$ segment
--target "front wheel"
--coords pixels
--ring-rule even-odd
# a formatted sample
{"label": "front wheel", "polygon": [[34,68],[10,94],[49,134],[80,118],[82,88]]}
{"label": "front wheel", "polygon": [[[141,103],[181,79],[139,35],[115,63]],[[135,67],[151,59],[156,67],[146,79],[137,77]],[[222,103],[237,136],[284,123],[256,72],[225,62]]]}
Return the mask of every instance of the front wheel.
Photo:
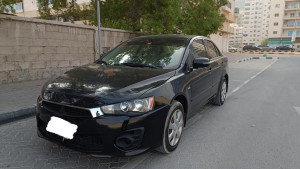
{"label": "front wheel", "polygon": [[165,124],[163,139],[163,141],[162,145],[158,148],[156,150],[162,153],[168,154],[169,153],[173,152],[177,147],[180,141],[184,125],[184,111],[183,107],[181,103],[177,101],[173,101],[171,105],[171,107],[168,113],[168,115]]}
{"label": "front wheel", "polygon": [[227,83],[228,85],[226,78],[223,78],[217,93],[214,99],[213,100],[213,104],[218,105],[220,106],[224,104],[226,98],[227,90]]}

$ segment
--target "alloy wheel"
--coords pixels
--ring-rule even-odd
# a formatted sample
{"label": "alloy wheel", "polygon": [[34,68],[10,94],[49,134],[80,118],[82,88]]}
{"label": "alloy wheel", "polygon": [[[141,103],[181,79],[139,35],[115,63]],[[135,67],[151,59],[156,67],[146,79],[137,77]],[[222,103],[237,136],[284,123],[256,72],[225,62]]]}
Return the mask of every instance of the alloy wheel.
{"label": "alloy wheel", "polygon": [[227,91],[227,84],[225,80],[222,85],[221,94],[221,101],[224,102],[226,97]]}
{"label": "alloy wheel", "polygon": [[169,143],[171,146],[175,146],[178,142],[180,139],[182,133],[183,127],[183,114],[181,110],[179,109],[175,110],[175,111],[170,119],[168,130],[168,139]]}

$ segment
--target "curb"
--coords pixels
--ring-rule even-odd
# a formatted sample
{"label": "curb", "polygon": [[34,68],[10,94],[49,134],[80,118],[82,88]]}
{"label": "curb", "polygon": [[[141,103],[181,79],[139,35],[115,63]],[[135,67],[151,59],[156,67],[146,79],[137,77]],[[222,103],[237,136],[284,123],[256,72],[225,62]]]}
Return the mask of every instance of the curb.
{"label": "curb", "polygon": [[252,58],[243,58],[245,59],[237,60],[236,63],[238,63],[252,60]]}
{"label": "curb", "polygon": [[256,57],[252,57],[252,59],[274,59],[272,58],[277,59],[275,58],[279,59],[279,57],[274,57],[268,56],[264,57],[254,56]]}
{"label": "curb", "polygon": [[30,117],[36,114],[36,107],[34,106],[32,107],[24,108],[19,110],[8,112],[7,112],[0,114],[0,125],[14,121],[28,117]]}

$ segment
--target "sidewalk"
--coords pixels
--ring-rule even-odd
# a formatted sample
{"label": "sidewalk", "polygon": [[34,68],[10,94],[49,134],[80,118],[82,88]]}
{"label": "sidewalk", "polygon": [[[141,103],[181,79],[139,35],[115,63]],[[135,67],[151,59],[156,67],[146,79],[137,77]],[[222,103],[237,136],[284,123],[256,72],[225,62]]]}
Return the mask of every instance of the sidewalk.
{"label": "sidewalk", "polygon": [[34,81],[22,82],[18,83],[6,84],[0,85],[0,124],[18,119],[23,117],[30,116],[35,114],[35,109],[37,97],[40,95],[42,86],[48,80],[36,80]]}

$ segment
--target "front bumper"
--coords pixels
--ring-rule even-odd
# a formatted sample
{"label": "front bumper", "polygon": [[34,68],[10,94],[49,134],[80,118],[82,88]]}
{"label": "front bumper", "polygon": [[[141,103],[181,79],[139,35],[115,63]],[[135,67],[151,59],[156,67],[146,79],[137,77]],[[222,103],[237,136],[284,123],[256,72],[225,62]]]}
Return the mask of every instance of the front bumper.
{"label": "front bumper", "polygon": [[[165,120],[170,106],[164,106],[143,115],[133,117],[125,116],[111,116],[105,115],[95,118],[73,117],[69,115],[63,115],[56,112],[52,112],[42,106],[42,102],[38,102],[36,119],[37,119],[38,136],[73,149],[83,152],[95,155],[114,156],[134,156],[151,150],[161,145],[162,142]],[[55,116],[66,120],[78,126],[77,132],[74,135],[74,139],[69,140],[55,134],[46,131],[47,124],[52,116]],[[126,148],[122,147],[120,141],[125,137],[131,139],[132,145]]]}

